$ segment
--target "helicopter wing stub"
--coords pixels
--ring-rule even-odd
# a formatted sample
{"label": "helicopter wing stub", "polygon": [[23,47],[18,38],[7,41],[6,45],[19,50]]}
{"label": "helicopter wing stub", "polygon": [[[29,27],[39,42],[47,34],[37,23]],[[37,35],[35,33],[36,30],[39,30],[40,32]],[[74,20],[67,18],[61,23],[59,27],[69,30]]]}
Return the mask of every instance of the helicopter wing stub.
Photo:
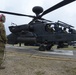
{"label": "helicopter wing stub", "polygon": [[43,12],[40,16],[41,17],[46,14],[53,11],[54,10],[59,8],[72,2],[76,0],[65,0],[61,2],[48,9]]}
{"label": "helicopter wing stub", "polygon": [[12,12],[2,11],[0,9],[0,13],[8,14],[13,15],[20,16],[24,16],[28,17],[35,18],[35,16],[28,15],[17,13]]}

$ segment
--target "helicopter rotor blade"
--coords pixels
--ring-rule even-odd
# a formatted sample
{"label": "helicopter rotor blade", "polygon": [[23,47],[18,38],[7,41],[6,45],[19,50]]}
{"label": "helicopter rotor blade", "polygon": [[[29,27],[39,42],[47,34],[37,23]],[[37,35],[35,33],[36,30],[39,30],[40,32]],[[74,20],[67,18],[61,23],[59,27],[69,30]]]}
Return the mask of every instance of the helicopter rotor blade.
{"label": "helicopter rotor blade", "polygon": [[76,0],[65,0],[61,2],[50,8],[44,11],[40,16],[41,17],[46,14],[56,9],[68,4]]}
{"label": "helicopter rotor blade", "polygon": [[44,20],[48,22],[52,22],[52,21],[44,19],[45,18],[41,18],[39,19]]}
{"label": "helicopter rotor blade", "polygon": [[17,13],[4,11],[0,11],[0,13],[8,14],[13,15],[20,16],[24,16],[28,17],[35,18],[35,16],[28,15]]}

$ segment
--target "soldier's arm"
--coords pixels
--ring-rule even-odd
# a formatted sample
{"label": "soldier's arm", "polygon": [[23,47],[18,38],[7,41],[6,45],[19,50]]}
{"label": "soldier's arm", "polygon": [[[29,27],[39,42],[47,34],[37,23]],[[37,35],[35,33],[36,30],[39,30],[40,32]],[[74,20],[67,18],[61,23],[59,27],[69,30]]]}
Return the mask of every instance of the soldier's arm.
{"label": "soldier's arm", "polygon": [[1,26],[0,35],[4,43],[8,42],[7,41],[7,39],[5,29],[4,25],[2,24]]}

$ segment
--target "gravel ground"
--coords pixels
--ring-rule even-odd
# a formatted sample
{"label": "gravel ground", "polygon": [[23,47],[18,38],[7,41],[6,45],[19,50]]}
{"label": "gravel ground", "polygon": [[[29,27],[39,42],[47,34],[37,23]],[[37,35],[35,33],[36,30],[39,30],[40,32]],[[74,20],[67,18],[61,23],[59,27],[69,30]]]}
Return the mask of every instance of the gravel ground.
{"label": "gravel ground", "polygon": [[[39,57],[37,56],[32,55],[25,52],[17,52],[15,51],[11,48],[6,48],[6,55],[5,60],[3,64],[6,68],[4,70],[0,70],[0,75],[76,75],[76,60],[72,61],[71,61],[63,60],[65,61],[59,60],[54,60],[53,58],[53,60],[47,57],[43,57],[43,59],[40,55]],[[8,49],[10,50],[7,50]],[[48,59],[45,59],[46,58]]]}

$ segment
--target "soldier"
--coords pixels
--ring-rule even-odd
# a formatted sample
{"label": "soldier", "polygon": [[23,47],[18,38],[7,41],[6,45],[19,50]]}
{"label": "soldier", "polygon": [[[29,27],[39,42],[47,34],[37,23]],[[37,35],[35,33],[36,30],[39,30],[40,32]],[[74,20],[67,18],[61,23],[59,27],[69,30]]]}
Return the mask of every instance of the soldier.
{"label": "soldier", "polygon": [[67,33],[65,26],[63,29],[63,33]]}
{"label": "soldier", "polygon": [[4,54],[5,45],[7,40],[6,35],[5,28],[3,23],[5,22],[5,17],[2,13],[0,16],[0,69],[4,69],[5,67],[2,66]]}

